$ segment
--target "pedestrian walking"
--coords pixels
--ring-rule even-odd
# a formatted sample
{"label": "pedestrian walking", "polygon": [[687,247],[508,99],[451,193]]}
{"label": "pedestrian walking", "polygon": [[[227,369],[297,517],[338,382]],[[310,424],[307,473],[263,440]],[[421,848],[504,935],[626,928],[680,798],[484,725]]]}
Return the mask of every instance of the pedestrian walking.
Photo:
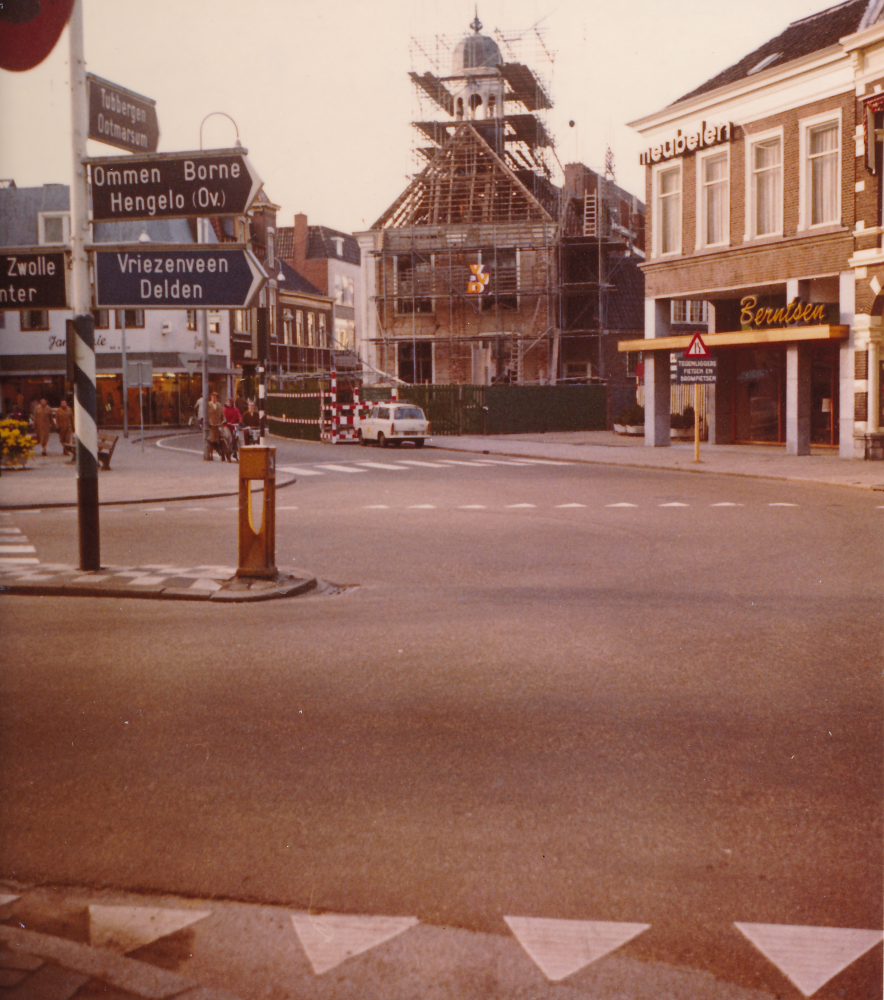
{"label": "pedestrian walking", "polygon": [[70,448],[71,444],[73,425],[73,411],[67,404],[66,400],[62,399],[56,412],[55,417],[55,421],[63,454],[66,454]]}
{"label": "pedestrian walking", "polygon": [[41,398],[37,406],[34,408],[32,417],[35,435],[38,443],[42,449],[42,455],[47,455],[47,446],[52,428],[53,418],[53,413],[51,408],[45,398]]}

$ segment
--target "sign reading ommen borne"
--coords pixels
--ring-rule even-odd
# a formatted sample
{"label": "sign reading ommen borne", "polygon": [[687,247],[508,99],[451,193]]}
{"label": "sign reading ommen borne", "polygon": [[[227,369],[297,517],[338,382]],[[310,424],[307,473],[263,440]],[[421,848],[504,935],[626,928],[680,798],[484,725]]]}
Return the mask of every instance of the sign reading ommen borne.
{"label": "sign reading ommen borne", "polygon": [[0,309],[63,309],[69,306],[66,284],[65,254],[62,250],[49,252],[45,249],[17,247],[0,249]]}
{"label": "sign reading ommen borne", "polygon": [[97,307],[132,308],[247,308],[268,279],[265,271],[246,245],[201,246],[125,244],[109,248],[93,246],[95,265],[95,298]]}
{"label": "sign reading ommen borne", "polygon": [[93,221],[112,221],[131,219],[197,217],[244,214],[261,188],[263,183],[246,158],[246,149],[235,149],[156,154],[136,157],[88,158],[84,161],[90,165]]}
{"label": "sign reading ommen borne", "polygon": [[154,101],[87,72],[89,114],[88,137],[95,140],[133,152],[155,152],[158,144],[159,128]]}

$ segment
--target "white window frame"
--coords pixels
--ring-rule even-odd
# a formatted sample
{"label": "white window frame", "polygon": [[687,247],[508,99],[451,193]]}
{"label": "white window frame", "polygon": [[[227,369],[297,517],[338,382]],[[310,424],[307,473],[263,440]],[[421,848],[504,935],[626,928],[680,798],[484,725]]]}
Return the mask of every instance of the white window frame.
{"label": "white window frame", "polygon": [[[799,230],[821,229],[841,225],[842,220],[841,189],[843,144],[844,140],[841,109],[834,109],[799,121]],[[818,223],[812,223],[812,167],[810,155],[810,134],[813,129],[826,124],[836,124],[838,129],[838,144],[834,151],[836,166],[835,195],[835,218]]]}
{"label": "white window frame", "polygon": [[[652,168],[653,222],[653,257],[674,257],[682,254],[683,250],[684,180],[684,173],[682,159],[667,161]],[[660,179],[663,172],[678,170],[679,183],[677,195],[679,204],[677,234],[675,241],[675,249],[663,251],[663,240],[662,211],[660,191]]]}
{"label": "white window frame", "polygon": [[295,313],[295,341],[297,346],[306,346],[304,339],[304,315],[302,310],[298,309]]}
{"label": "white window frame", "polygon": [[[716,147],[697,156],[696,183],[697,205],[696,217],[698,221],[696,240],[697,249],[728,247],[730,240],[730,182],[731,178],[730,149],[726,147]],[[724,158],[725,166],[725,175],[722,183],[724,187],[724,222],[722,239],[714,243],[707,241],[708,227],[708,204],[707,191],[711,185],[707,185],[705,174],[707,161],[718,158]]]}
{"label": "white window frame", "polygon": [[[70,242],[70,211],[47,211],[38,213],[38,241],[40,246],[67,246]],[[47,240],[45,232],[45,227],[47,220],[61,219],[62,223],[63,237],[61,241],[51,241]]]}
{"label": "white window frame", "polygon": [[678,324],[708,324],[708,313],[706,300],[672,299],[670,303],[670,322]]}
{"label": "white window frame", "polygon": [[[745,240],[768,240],[783,236],[783,210],[785,179],[785,147],[783,126],[756,133],[747,133],[746,138],[745,168],[746,184],[745,201],[746,213]],[[756,223],[757,215],[754,152],[756,145],[778,138],[780,147],[780,187],[777,208],[777,224],[772,232],[757,234]]]}

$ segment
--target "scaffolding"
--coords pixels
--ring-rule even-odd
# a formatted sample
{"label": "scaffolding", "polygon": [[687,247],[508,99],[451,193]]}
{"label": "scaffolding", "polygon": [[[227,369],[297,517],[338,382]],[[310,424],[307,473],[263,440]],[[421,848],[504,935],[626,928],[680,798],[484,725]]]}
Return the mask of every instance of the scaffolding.
{"label": "scaffolding", "polygon": [[[368,294],[376,335],[372,338],[378,367],[410,382],[493,383],[544,383],[554,379],[557,366],[556,248],[562,195],[553,177],[557,162],[544,114],[552,105],[547,77],[523,63],[520,50],[528,41],[551,71],[552,59],[537,27],[519,37],[498,32],[480,37],[478,18],[460,47],[473,42],[494,56],[487,64],[457,64],[456,46],[442,36],[412,40],[412,79],[417,103],[415,160],[418,171],[404,192],[371,227],[374,280]],[[464,96],[480,86],[485,102]]]}

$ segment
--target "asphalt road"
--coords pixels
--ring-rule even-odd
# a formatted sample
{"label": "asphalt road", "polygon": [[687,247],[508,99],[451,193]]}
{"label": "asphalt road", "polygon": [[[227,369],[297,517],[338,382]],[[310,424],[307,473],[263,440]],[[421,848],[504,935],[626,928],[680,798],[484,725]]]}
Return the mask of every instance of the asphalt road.
{"label": "asphalt road", "polygon": [[[277,494],[277,562],[353,588],[334,595],[222,607],[201,603],[5,597],[0,608],[5,632],[2,679],[2,875],[18,879],[163,891],[359,913],[412,914],[429,924],[505,933],[504,914],[647,922],[652,929],[630,944],[632,956],[702,969],[741,986],[771,989],[771,966],[748,954],[733,921],[873,928],[882,926],[881,770],[884,537],[880,494],[795,484],[566,464],[516,464],[431,449],[383,451],[313,447],[289,450],[279,464],[300,469],[298,484]],[[236,563],[236,512],[230,499],[102,509],[102,557],[108,563]],[[75,561],[75,513],[42,511],[6,519],[27,533],[43,561]],[[880,996],[881,958],[876,948],[825,987],[817,996]]]}

